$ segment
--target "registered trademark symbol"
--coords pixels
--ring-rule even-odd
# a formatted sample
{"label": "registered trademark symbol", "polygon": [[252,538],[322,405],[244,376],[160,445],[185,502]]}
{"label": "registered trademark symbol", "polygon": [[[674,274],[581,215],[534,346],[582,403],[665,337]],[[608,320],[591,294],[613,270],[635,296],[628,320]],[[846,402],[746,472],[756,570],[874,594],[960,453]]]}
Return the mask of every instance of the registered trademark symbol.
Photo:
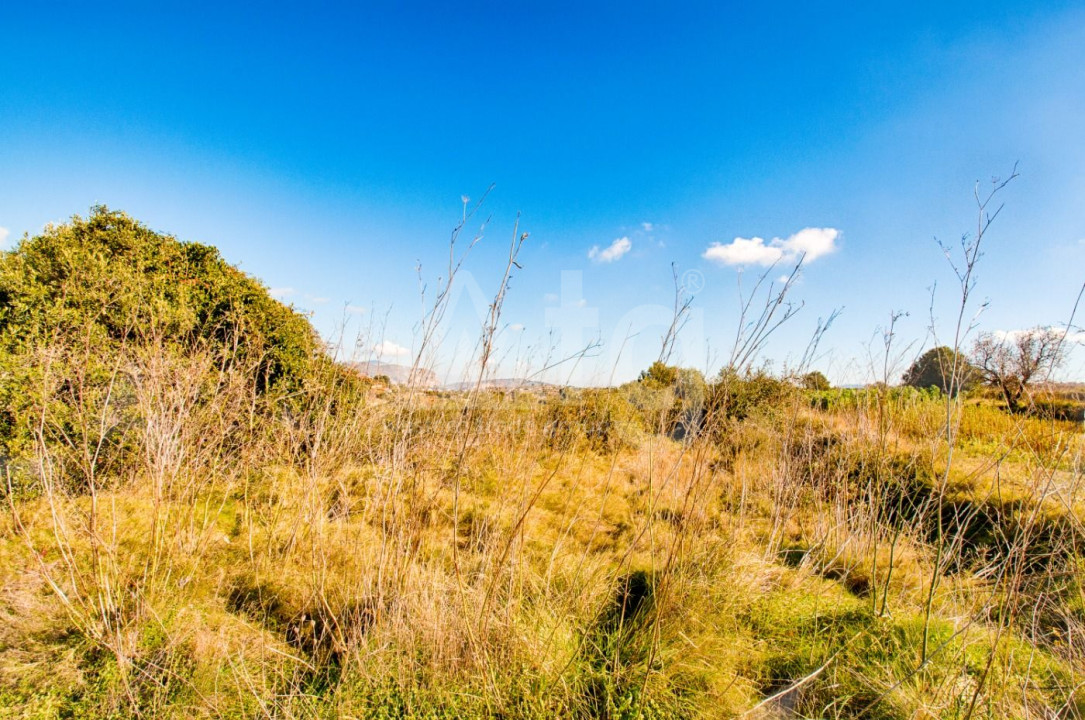
{"label": "registered trademark symbol", "polygon": [[681,288],[686,292],[692,295],[698,293],[704,288],[705,280],[704,275],[698,270],[692,269],[684,272],[681,277]]}

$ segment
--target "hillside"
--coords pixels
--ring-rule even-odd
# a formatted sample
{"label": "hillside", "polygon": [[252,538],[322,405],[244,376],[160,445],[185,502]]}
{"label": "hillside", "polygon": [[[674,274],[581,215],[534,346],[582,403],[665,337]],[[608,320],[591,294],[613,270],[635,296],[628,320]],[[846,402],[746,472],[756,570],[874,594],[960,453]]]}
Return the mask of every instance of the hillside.
{"label": "hillside", "polygon": [[419,387],[432,389],[440,386],[437,376],[432,370],[423,367],[415,368],[409,365],[404,365],[374,360],[349,363],[348,366],[369,378],[386,377],[392,384],[403,385],[410,383],[413,375],[415,384]]}

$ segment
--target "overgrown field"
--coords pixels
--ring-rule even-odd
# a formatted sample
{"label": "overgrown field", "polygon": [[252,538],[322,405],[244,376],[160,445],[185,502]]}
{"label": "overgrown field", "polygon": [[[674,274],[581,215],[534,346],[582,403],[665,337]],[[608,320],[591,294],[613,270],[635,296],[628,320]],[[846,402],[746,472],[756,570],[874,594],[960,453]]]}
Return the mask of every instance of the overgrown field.
{"label": "overgrown field", "polygon": [[[614,389],[435,392],[365,380],[327,360],[293,320],[206,255],[103,210],[6,255],[0,268],[5,508],[0,524],[0,712],[1,717],[296,718],[607,717],[1075,718],[1085,716],[1085,496],[1081,423],[1006,412],[989,399],[884,387],[859,391],[805,390],[787,379],[743,368],[706,381],[694,372],[655,366],[639,381]],[[107,259],[125,257],[132,277],[117,275]]]}

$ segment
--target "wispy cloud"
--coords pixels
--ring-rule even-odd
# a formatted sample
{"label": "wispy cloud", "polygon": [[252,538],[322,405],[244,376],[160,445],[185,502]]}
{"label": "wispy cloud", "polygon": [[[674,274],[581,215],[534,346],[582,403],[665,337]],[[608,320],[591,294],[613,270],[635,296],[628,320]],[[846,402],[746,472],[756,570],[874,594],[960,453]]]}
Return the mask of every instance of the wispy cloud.
{"label": "wispy cloud", "polygon": [[273,297],[281,300],[296,294],[296,290],[291,287],[282,287],[278,288],[272,288],[267,292]]}
{"label": "wispy cloud", "polygon": [[363,315],[369,311],[366,307],[349,304],[345,308],[346,313],[354,315]]}
{"label": "wispy cloud", "polygon": [[[1074,327],[1067,330],[1066,326],[1056,326],[1055,325],[1040,328],[1040,329],[1056,333],[1060,338],[1065,332],[1065,342],[1070,343],[1085,344],[1085,331]],[[992,334],[1000,340],[1004,340],[1015,341],[1022,336],[1035,330],[1035,328],[1028,329],[1004,330],[995,330]]]}
{"label": "wispy cloud", "polygon": [[525,326],[520,323],[514,323],[509,326],[509,330],[515,332],[520,332],[524,330]]}
{"label": "wispy cloud", "polygon": [[836,242],[840,235],[839,230],[832,228],[805,228],[785,239],[777,238],[767,241],[760,237],[747,238],[737,237],[729,244],[714,242],[703,253],[703,258],[725,265],[755,265],[768,266],[780,261],[796,263],[801,256],[808,263],[837,250]]}
{"label": "wispy cloud", "polygon": [[654,225],[652,222],[641,222],[641,226],[644,231],[649,233],[653,231]]}
{"label": "wispy cloud", "polygon": [[588,254],[589,259],[595,262],[609,263],[618,260],[631,250],[632,242],[628,236],[615,239],[609,246],[604,249],[600,249],[598,245],[592,247]]}
{"label": "wispy cloud", "polygon": [[4,246],[10,234],[10,230],[4,227],[0,227],[0,246]]}
{"label": "wispy cloud", "polygon": [[405,356],[410,354],[410,350],[389,340],[385,340],[380,343],[374,345],[372,349],[373,353],[380,357],[398,357]]}

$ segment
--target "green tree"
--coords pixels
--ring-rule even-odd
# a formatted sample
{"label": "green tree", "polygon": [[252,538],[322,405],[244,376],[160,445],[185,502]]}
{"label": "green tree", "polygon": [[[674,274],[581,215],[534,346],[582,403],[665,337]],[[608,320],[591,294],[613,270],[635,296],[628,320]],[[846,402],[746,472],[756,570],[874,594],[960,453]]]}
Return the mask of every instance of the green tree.
{"label": "green tree", "polygon": [[955,353],[950,347],[940,346],[927,351],[912,363],[902,377],[902,384],[922,389],[935,387],[944,393],[955,393],[974,387],[980,378],[976,369],[962,353]]}
{"label": "green tree", "polygon": [[641,372],[638,381],[651,387],[660,388],[671,387],[677,382],[679,374],[679,369],[668,365],[660,361],[656,361],[646,370]]}
{"label": "green tree", "polygon": [[823,373],[819,371],[811,371],[802,376],[801,381],[803,388],[810,390],[822,391],[831,389],[831,384]]}

